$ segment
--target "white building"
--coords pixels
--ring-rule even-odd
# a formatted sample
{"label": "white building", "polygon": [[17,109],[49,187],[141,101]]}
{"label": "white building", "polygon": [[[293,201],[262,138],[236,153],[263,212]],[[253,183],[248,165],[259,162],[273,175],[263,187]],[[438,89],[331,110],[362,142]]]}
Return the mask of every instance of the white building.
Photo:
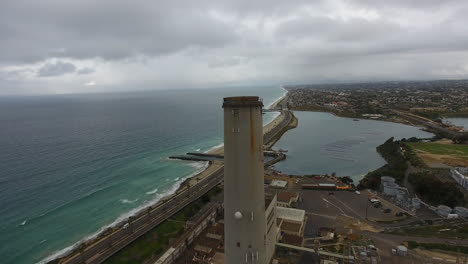
{"label": "white building", "polygon": [[437,213],[442,216],[447,217],[450,213],[451,215],[452,210],[453,209],[449,207],[444,205],[439,205],[437,208]]}
{"label": "white building", "polygon": [[461,217],[468,217],[468,208],[462,207],[455,207],[454,210],[455,208],[455,213]]}
{"label": "white building", "polygon": [[466,190],[468,190],[468,176],[464,176],[468,174],[468,168],[464,167],[457,167],[451,170],[451,175],[454,180],[461,186]]}

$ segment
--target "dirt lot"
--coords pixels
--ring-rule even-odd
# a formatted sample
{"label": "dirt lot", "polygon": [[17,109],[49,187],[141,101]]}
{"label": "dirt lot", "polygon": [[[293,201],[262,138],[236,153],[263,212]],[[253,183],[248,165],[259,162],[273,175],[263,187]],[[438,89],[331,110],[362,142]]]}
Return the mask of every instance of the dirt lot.
{"label": "dirt lot", "polygon": [[435,168],[447,168],[457,166],[468,166],[468,145],[451,144],[445,140],[441,141],[429,143],[410,143],[409,145],[428,167]]}

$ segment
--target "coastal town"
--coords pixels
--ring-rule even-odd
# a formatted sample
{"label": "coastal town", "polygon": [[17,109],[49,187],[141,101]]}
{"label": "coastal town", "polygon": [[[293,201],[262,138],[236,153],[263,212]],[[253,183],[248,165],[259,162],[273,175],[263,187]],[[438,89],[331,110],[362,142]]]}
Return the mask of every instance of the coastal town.
{"label": "coastal town", "polygon": [[454,131],[463,131],[463,128],[447,124],[443,124],[442,117],[459,116],[468,116],[468,80],[441,80],[439,81],[387,82],[342,84],[316,85],[293,85],[284,87],[288,90],[288,105],[290,109],[297,110],[325,111],[332,112],[340,116],[373,119],[396,120],[403,122],[410,122],[401,120],[395,111],[402,111],[435,121]]}
{"label": "coastal town", "polygon": [[[465,106],[448,104],[456,99],[439,92],[436,84],[422,83],[415,88],[404,85],[389,96],[383,97],[387,88],[371,87],[321,88],[314,86],[287,86],[288,93],[268,110],[281,113],[263,129],[263,187],[255,193],[264,193],[265,210],[256,214],[265,214],[268,239],[266,253],[269,260],[263,263],[463,263],[468,260],[468,211],[466,207],[468,194],[468,150],[466,144],[454,140],[463,136],[463,131],[419,113],[463,113]],[[226,177],[239,177],[225,170],[226,157],[225,146],[207,153],[190,153],[172,157],[176,159],[209,162],[210,166],[202,173],[186,181],[176,193],[114,227],[105,231],[95,239],[86,242],[64,257],[57,259],[51,263],[153,263],[158,264],[181,263],[225,263],[226,253],[237,251],[236,246],[228,245],[227,235],[236,236],[238,228],[230,226],[238,222],[227,221],[226,202],[234,194],[226,194],[226,188],[235,188],[231,180],[227,181]],[[350,112],[357,123],[360,119],[377,119],[415,125],[435,133],[433,138],[390,139],[378,146],[377,151],[388,163],[382,167],[369,173],[359,182],[355,182],[349,177],[325,174],[289,175],[275,169],[274,164],[287,158],[288,150],[274,148],[275,142],[285,133],[301,124],[294,114],[293,109],[305,111],[325,111],[344,116]],[[248,207],[250,203],[234,197],[235,208]],[[452,89],[464,95],[464,82]],[[254,261],[256,252],[246,256],[247,264]],[[446,134],[448,138],[441,136],[446,129],[458,134]],[[242,214],[236,210],[235,218],[242,219]],[[249,239],[248,235],[236,239]],[[232,128],[233,133],[237,134],[237,128]],[[230,155],[243,155],[237,152]]]}

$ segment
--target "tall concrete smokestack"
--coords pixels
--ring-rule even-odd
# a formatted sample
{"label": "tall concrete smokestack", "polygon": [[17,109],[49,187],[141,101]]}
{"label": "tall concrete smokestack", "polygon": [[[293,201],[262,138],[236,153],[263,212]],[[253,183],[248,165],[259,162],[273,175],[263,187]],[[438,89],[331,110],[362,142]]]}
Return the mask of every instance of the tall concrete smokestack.
{"label": "tall concrete smokestack", "polygon": [[224,194],[225,248],[225,264],[257,263],[266,264],[265,249],[266,223],[265,219],[263,146],[262,103],[257,96],[244,96],[242,97],[230,97],[224,98],[223,106],[224,110]]}

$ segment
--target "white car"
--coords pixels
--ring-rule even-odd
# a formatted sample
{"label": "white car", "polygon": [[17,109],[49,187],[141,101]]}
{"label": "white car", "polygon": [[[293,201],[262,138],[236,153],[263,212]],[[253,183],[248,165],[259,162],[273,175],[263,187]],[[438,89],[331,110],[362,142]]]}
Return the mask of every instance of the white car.
{"label": "white car", "polygon": [[355,191],[355,193],[359,195],[361,193],[359,191]]}
{"label": "white car", "polygon": [[122,228],[123,229],[127,229],[129,227],[129,223],[125,223]]}

